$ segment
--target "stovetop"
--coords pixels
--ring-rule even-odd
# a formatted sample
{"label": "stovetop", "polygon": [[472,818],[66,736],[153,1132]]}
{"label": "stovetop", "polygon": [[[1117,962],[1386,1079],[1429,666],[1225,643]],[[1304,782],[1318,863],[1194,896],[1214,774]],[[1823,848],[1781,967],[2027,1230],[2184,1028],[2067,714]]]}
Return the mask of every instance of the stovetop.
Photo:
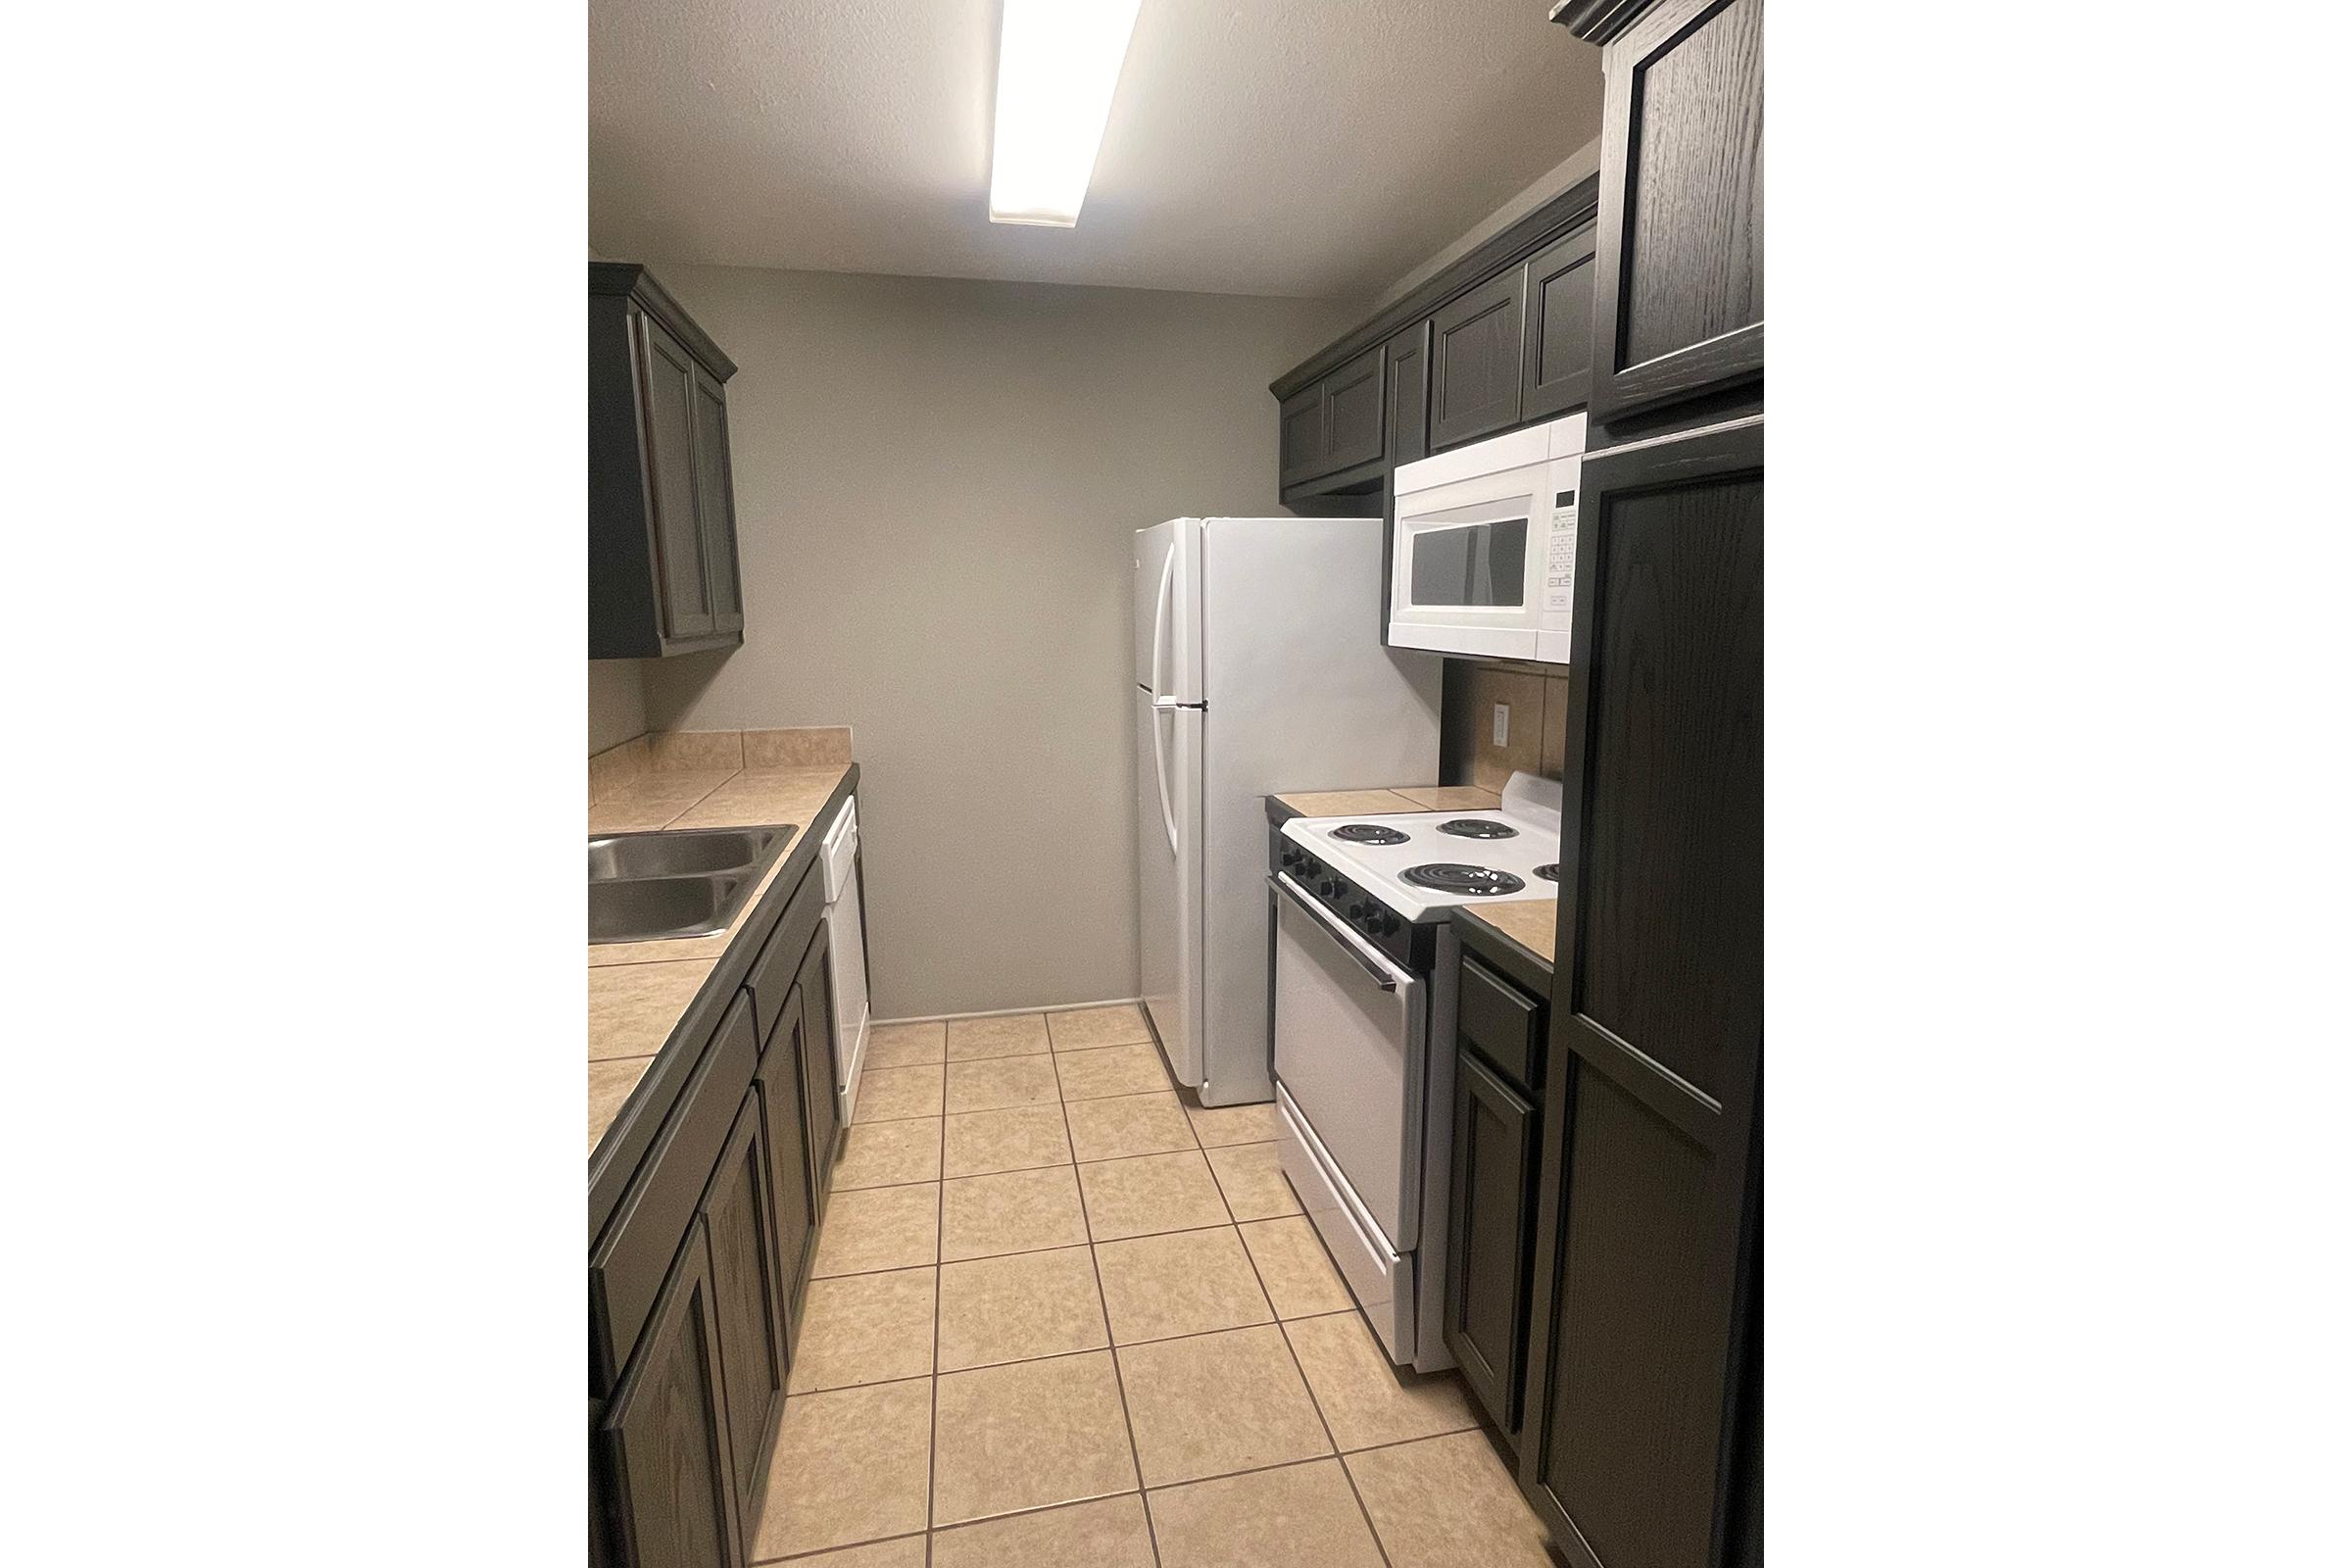
{"label": "stovetop", "polygon": [[[1517,772],[1505,788],[1500,809],[1490,811],[1437,811],[1357,816],[1298,817],[1284,823],[1280,833],[1407,923],[1440,921],[1452,906],[1557,897],[1558,885],[1537,871],[1557,861],[1561,789],[1560,783]],[[1349,828],[1386,830],[1375,833],[1342,831]]]}

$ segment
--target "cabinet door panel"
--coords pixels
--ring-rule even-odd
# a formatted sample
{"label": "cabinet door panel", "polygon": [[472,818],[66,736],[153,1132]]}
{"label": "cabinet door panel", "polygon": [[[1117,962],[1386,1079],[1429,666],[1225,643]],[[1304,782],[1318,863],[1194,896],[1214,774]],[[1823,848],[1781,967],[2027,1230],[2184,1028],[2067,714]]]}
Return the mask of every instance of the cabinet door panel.
{"label": "cabinet door panel", "polygon": [[762,1106],[756,1087],[745,1101],[703,1204],[704,1227],[710,1249],[714,1307],[737,1494],[748,1526],[756,1511],[770,1442],[781,1410],[788,1353],[780,1305],[783,1299],[781,1272],[774,1250],[776,1208],[770,1184]]}
{"label": "cabinet door panel", "polygon": [[1328,447],[1322,387],[1319,381],[1283,401],[1280,406],[1280,442],[1279,480],[1285,486],[1310,479],[1325,471]]}
{"label": "cabinet door panel", "polygon": [[782,1314],[789,1340],[801,1310],[801,1293],[810,1259],[813,1211],[802,1069],[803,1027],[800,996],[796,987],[786,997],[784,1016],[762,1058],[756,1086],[761,1098],[766,1127],[770,1184],[776,1205],[776,1250],[782,1273]]}
{"label": "cabinet door panel", "polygon": [[1579,944],[1578,1012],[1718,1102],[1729,1096],[1762,1031],[1762,478],[1760,469],[1593,495],[1598,464],[1586,468],[1586,516],[1596,530],[1598,633],[1589,690],[1586,836]]}
{"label": "cabinet door panel", "polygon": [[1516,1438],[1520,1425],[1538,1151],[1534,1108],[1475,1057],[1464,1054],[1457,1060],[1451,1181],[1452,1201],[1445,1335],[1467,1382],[1505,1438]]}
{"label": "cabinet door panel", "polygon": [[715,626],[707,574],[704,527],[698,509],[693,429],[696,365],[676,340],[651,319],[640,316],[644,392],[644,438],[655,515],[656,561],[666,636],[677,638],[710,634]]}
{"label": "cabinet door panel", "polygon": [[839,1104],[835,1056],[835,1036],[829,964],[830,919],[822,921],[800,969],[798,985],[803,1001],[804,1039],[803,1052],[809,1164],[814,1213],[821,1218],[829,1194],[839,1127]]}
{"label": "cabinet door panel", "polygon": [[1530,1385],[1521,1477],[1536,1507],[1581,1568],[1713,1568],[1719,1557],[1732,1369],[1740,1353],[1742,1231],[1754,1171],[1762,1058],[1762,421],[1758,417],[1585,459],[1563,819],[1561,927],[1552,1002]]}
{"label": "cabinet door panel", "polygon": [[1668,0],[1607,48],[1597,283],[1605,352],[1592,399],[1594,415],[1604,420],[1733,385],[1760,374],[1763,358],[1763,0]]}
{"label": "cabinet door panel", "polygon": [[1388,449],[1393,465],[1412,462],[1429,455],[1429,321],[1423,320],[1391,338],[1385,346],[1388,387]]}
{"label": "cabinet door panel", "polygon": [[1323,381],[1328,448],[1324,470],[1336,471],[1382,458],[1385,438],[1385,386],[1382,349],[1374,347],[1332,373]]}
{"label": "cabinet door panel", "polygon": [[1477,287],[1438,311],[1432,319],[1431,448],[1438,450],[1509,427],[1520,419],[1525,268],[1516,267]]}
{"label": "cabinet door panel", "polygon": [[1588,403],[1592,377],[1594,230],[1589,223],[1553,244],[1529,262],[1522,418],[1530,420],[1563,414]]}
{"label": "cabinet door panel", "polygon": [[700,1223],[691,1231],[658,1305],[652,1329],[619,1385],[601,1433],[607,1463],[610,1536],[617,1562],[631,1568],[737,1568],[744,1560],[710,1262]]}
{"label": "cabinet door panel", "polygon": [[710,604],[716,631],[740,631],[744,625],[734,512],[726,402],[723,384],[698,366],[695,369],[694,467],[698,514],[701,519]]}
{"label": "cabinet door panel", "polygon": [[1566,1218],[1559,1259],[1540,1480],[1604,1568],[1706,1568],[1712,1537],[1717,1450],[1723,1428],[1725,1327],[1709,1285],[1711,1162],[1706,1153],[1603,1074],[1580,1063],[1565,1186]]}

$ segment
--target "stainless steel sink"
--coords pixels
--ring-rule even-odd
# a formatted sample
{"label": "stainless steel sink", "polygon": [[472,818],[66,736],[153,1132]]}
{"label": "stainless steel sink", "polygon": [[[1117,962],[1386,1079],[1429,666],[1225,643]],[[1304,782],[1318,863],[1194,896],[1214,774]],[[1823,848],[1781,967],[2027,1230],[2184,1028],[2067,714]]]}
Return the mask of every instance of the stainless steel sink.
{"label": "stainless steel sink", "polygon": [[590,838],[589,939],[592,944],[659,940],[704,935],[727,928],[756,890],[761,876],[799,829],[792,823],[749,828],[622,834]]}
{"label": "stainless steel sink", "polygon": [[588,845],[588,872],[591,883],[617,879],[681,876],[744,870],[765,864],[797,829],[795,824],[757,827],[617,834],[590,838]]}

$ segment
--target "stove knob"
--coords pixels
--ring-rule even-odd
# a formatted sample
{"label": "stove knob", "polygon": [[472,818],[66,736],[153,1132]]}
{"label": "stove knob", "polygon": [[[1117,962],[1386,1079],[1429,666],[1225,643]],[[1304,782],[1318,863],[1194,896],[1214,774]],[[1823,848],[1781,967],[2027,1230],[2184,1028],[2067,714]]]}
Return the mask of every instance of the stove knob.
{"label": "stove knob", "polygon": [[1392,911],[1382,916],[1379,926],[1380,934],[1385,936],[1392,935],[1398,930],[1401,922]]}

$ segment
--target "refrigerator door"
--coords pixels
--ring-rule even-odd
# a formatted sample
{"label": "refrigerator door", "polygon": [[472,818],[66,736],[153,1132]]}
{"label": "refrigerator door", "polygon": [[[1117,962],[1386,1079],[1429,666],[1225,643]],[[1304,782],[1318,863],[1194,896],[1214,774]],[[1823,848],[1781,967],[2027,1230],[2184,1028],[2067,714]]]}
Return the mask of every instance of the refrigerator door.
{"label": "refrigerator door", "polygon": [[1136,532],[1134,595],[1135,681],[1153,695],[1167,702],[1196,705],[1202,702],[1200,616],[1200,519],[1181,518]]}
{"label": "refrigerator door", "polygon": [[1199,709],[1156,704],[1149,691],[1139,688],[1133,697],[1136,739],[1137,853],[1141,989],[1146,1005],[1174,1074],[1190,1087],[1200,1083],[1201,887],[1200,771],[1205,714]]}

